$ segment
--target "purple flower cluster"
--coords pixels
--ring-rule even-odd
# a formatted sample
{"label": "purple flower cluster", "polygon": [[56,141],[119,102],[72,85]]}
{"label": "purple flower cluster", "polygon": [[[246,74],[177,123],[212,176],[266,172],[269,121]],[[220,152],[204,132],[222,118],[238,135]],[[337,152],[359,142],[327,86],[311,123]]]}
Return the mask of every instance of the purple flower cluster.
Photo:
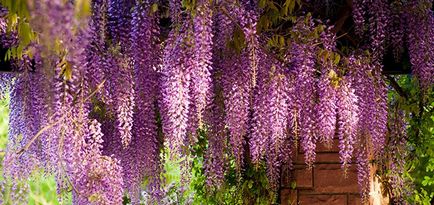
{"label": "purple flower cluster", "polygon": [[406,15],[408,26],[408,46],[410,57],[410,61],[412,65],[412,72],[417,77],[422,88],[425,89],[429,88],[434,82],[434,27],[432,26],[434,23],[434,17],[433,12],[431,9],[432,5],[432,1],[426,0],[418,1],[414,0],[409,2]]}
{"label": "purple flower cluster", "polygon": [[135,0],[108,0],[107,15],[107,19],[108,23],[107,28],[108,33],[111,38],[113,44],[120,45],[123,52],[129,52],[131,44],[131,24],[132,14],[131,10],[134,5]]}
{"label": "purple flower cluster", "polygon": [[188,120],[189,122],[191,99],[190,93],[191,75],[191,60],[193,57],[192,49],[186,40],[191,31],[191,26],[186,23],[181,30],[179,36],[174,32],[171,33],[164,51],[163,64],[161,75],[161,86],[160,91],[162,96],[160,104],[161,104],[163,123],[163,131],[171,149],[178,153],[186,153],[183,149],[185,142],[188,142],[187,136]]}
{"label": "purple flower cluster", "polygon": [[366,8],[365,8],[367,0],[354,0],[352,4],[352,16],[354,21],[355,27],[355,31],[360,35],[362,35],[364,32],[364,27],[366,11]]}
{"label": "purple flower cluster", "polygon": [[196,112],[190,115],[198,115],[191,120],[190,125],[192,128],[190,133],[195,134],[197,128],[202,126],[202,116],[209,100],[211,81],[210,77],[211,73],[212,48],[213,36],[212,27],[213,23],[212,18],[212,10],[209,1],[203,0],[197,2],[196,14],[193,19],[194,27],[194,37],[195,35],[194,44],[194,63],[191,75],[191,90],[192,104]]}
{"label": "purple flower cluster", "polygon": [[129,149],[125,150],[129,157],[122,160],[130,165],[124,168],[124,181],[128,184],[132,201],[138,204],[141,183],[146,175],[149,181],[149,188],[154,197],[158,198],[160,194],[160,180],[161,166],[159,154],[160,144],[158,139],[157,126],[155,119],[156,117],[158,90],[156,90],[158,77],[157,68],[160,63],[160,47],[157,43],[156,35],[157,37],[159,32],[156,15],[150,13],[148,4],[142,3],[138,3],[135,8],[133,14],[133,28],[132,35],[133,41],[132,48],[136,51],[133,56],[134,62],[134,66],[135,96],[136,104],[133,122],[133,139]]}
{"label": "purple flower cluster", "polygon": [[[33,167],[43,166],[56,175],[59,192],[72,186],[74,204],[121,204],[125,190],[134,205],[141,202],[142,182],[147,179],[147,189],[151,194],[155,203],[160,203],[163,166],[160,152],[166,144],[170,149],[170,159],[190,155],[191,145],[197,143],[197,134],[206,132],[208,145],[203,165],[208,190],[214,191],[223,186],[227,164],[234,159],[237,173],[240,177],[248,156],[256,167],[265,166],[271,191],[278,191],[282,171],[291,165],[298,142],[310,169],[315,163],[317,142],[322,142],[329,146],[338,137],[341,166],[346,169],[356,158],[359,182],[363,199],[367,199],[369,188],[369,159],[382,156],[388,131],[388,108],[387,87],[382,75],[380,61],[387,42],[401,50],[407,41],[414,73],[424,90],[433,83],[433,19],[429,1],[409,1],[400,5],[408,11],[396,10],[384,0],[353,0],[353,15],[357,32],[363,36],[366,32],[370,32],[369,55],[357,50],[346,58],[336,48],[336,37],[330,28],[308,15],[295,20],[289,38],[284,42],[288,50],[265,49],[269,34],[259,35],[255,29],[261,13],[253,1],[244,0],[239,2],[197,0],[183,8],[180,1],[169,0],[169,11],[172,24],[167,40],[161,31],[160,12],[166,8],[154,7],[158,0],[93,0],[90,19],[75,19],[73,4],[58,0],[43,0],[32,6],[30,19],[39,39],[27,48],[35,54],[32,59],[26,56],[21,60],[14,60],[14,73],[0,75],[0,97],[6,91],[11,95],[9,142],[4,162],[6,176],[15,179],[28,177]],[[0,43],[10,46],[4,38],[12,33],[7,32],[3,9],[0,13]],[[397,173],[402,173],[401,156],[393,156],[391,167]],[[403,136],[403,121],[390,126],[396,136]],[[183,183],[188,179],[189,160],[182,163]],[[393,153],[402,151],[405,141],[395,141]],[[403,182],[393,177],[392,183],[395,189]],[[160,118],[162,133],[158,132]],[[373,4],[368,11],[368,3]]]}
{"label": "purple flower cluster", "polygon": [[225,166],[225,152],[227,141],[227,131],[225,127],[224,114],[224,102],[222,89],[221,84],[221,80],[217,77],[218,73],[214,73],[213,78],[214,83],[212,103],[209,106],[208,110],[205,114],[205,121],[208,126],[208,148],[206,152],[206,156],[204,164],[205,172],[206,177],[207,175],[206,183],[209,189],[214,189],[218,190],[224,182]]}
{"label": "purple flower cluster", "polygon": [[391,119],[389,125],[391,127],[390,136],[390,150],[391,156],[389,156],[390,160],[390,181],[392,192],[392,200],[397,203],[403,203],[403,199],[406,194],[405,192],[405,188],[407,184],[404,179],[405,170],[406,164],[405,160],[407,156],[406,143],[407,143],[406,136],[407,125],[405,121],[405,116],[404,112],[397,109],[390,114],[392,114]]}
{"label": "purple flower cluster", "polygon": [[357,103],[358,99],[354,93],[354,89],[351,87],[351,83],[348,79],[344,78],[340,83],[337,94],[338,121],[338,128],[339,148],[340,160],[344,169],[351,162],[352,156],[354,149],[354,145],[356,141],[356,135],[358,122],[359,120]]}
{"label": "purple flower cluster", "polygon": [[370,9],[368,10],[369,20],[369,32],[371,33],[370,37],[370,44],[373,54],[373,59],[381,60],[385,49],[385,43],[386,37],[387,27],[390,23],[389,24],[390,18],[390,7],[387,0],[371,0],[371,2],[368,1]]}
{"label": "purple flower cluster", "polygon": [[[331,57],[327,58],[329,59],[324,58],[320,59],[319,63],[322,67],[321,71],[321,75],[318,81],[318,95],[319,101],[316,105],[316,109],[318,114],[318,131],[319,139],[326,144],[330,146],[335,135],[336,125],[337,106],[336,105],[336,83],[336,79],[332,79],[337,77],[336,69],[336,65]],[[321,36],[325,50],[322,52],[329,54],[334,51],[335,47],[335,37],[329,30],[322,33]]]}
{"label": "purple flower cluster", "polygon": [[292,51],[291,55],[292,59],[292,72],[295,77],[294,84],[294,95],[291,97],[294,102],[294,112],[297,116],[298,131],[295,135],[299,135],[300,143],[305,155],[305,161],[308,166],[312,166],[315,160],[316,155],[315,151],[317,139],[315,128],[317,128],[316,121],[315,101],[317,84],[315,76],[315,54],[314,47],[307,45],[294,43],[292,46]]}
{"label": "purple flower cluster", "polygon": [[358,183],[362,200],[364,203],[368,202],[369,198],[371,177],[369,160],[368,151],[364,141],[358,141],[360,142],[360,146],[356,157],[357,171],[358,169],[357,175]]}
{"label": "purple flower cluster", "polygon": [[0,5],[0,47],[5,48],[9,48],[14,46],[18,44],[18,37],[16,32],[15,31],[11,31],[13,32],[7,30],[7,21],[6,16],[8,12],[7,10]]}
{"label": "purple flower cluster", "polygon": [[381,68],[379,64],[374,63],[367,58],[362,56],[357,59],[353,56],[348,58],[349,66],[351,69],[350,74],[355,93],[359,100],[357,103],[359,110],[358,112],[359,120],[357,127],[357,132],[358,138],[367,137],[371,140],[374,153],[375,156],[379,156],[384,147],[387,128],[387,88],[385,83],[381,76]]}
{"label": "purple flower cluster", "polygon": [[244,156],[244,152],[245,138],[248,131],[249,124],[249,117],[252,87],[251,86],[251,69],[248,63],[248,58],[247,53],[243,52],[240,56],[232,56],[232,58],[228,57],[223,68],[223,89],[225,100],[225,109],[226,115],[225,122],[231,135],[230,140],[231,147],[233,152],[238,170],[240,171],[242,167]]}
{"label": "purple flower cluster", "polygon": [[122,168],[117,160],[111,157],[102,155],[102,134],[100,126],[102,125],[95,120],[90,122],[87,132],[88,134],[85,145],[80,146],[86,148],[80,154],[81,163],[73,167],[73,174],[71,178],[73,182],[72,186],[79,192],[74,192],[74,204],[121,204],[123,200],[123,187],[124,183],[121,176],[122,174]]}

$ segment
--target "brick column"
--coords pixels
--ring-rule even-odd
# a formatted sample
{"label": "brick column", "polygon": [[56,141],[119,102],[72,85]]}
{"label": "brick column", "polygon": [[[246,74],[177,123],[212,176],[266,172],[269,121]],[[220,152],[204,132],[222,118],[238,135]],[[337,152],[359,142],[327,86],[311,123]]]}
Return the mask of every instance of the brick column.
{"label": "brick column", "polygon": [[357,173],[355,164],[351,164],[345,176],[339,161],[339,155],[338,140],[335,139],[331,148],[329,149],[319,144],[316,151],[317,152],[316,161],[313,168],[308,170],[304,161],[304,155],[300,150],[296,153],[294,167],[291,173],[282,173],[282,188],[280,193],[281,197],[281,204],[288,205],[294,204],[307,205],[313,205],[317,204],[324,205],[357,205],[361,204],[360,196],[357,181]]}

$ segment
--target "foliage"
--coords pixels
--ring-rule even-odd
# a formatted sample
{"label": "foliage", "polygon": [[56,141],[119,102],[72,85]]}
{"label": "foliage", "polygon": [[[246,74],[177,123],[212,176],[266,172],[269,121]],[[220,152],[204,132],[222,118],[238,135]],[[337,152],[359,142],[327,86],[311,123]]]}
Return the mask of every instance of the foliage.
{"label": "foliage", "polygon": [[420,93],[421,91],[416,89],[413,82],[405,78],[400,81],[403,86],[403,88],[410,96],[408,100],[403,100],[401,108],[413,116],[408,118],[409,124],[408,140],[410,152],[408,158],[406,161],[408,167],[406,176],[412,183],[408,190],[413,193],[409,195],[409,203],[422,204],[430,204],[434,198],[434,134],[434,94],[432,90],[428,90],[426,95]]}

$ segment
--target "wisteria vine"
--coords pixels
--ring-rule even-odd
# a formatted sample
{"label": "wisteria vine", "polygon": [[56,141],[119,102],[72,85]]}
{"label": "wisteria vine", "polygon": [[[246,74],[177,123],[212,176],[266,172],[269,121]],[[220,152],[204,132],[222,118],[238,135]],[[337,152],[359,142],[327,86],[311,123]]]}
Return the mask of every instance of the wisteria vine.
{"label": "wisteria vine", "polygon": [[[27,178],[33,169],[40,167],[55,175],[59,191],[72,190],[74,204],[122,204],[125,192],[134,204],[140,204],[143,180],[148,182],[146,189],[157,203],[164,194],[161,188],[165,145],[172,151],[168,160],[189,155],[191,148],[197,141],[198,130],[204,131],[208,143],[204,164],[207,188],[217,189],[223,185],[227,172],[226,165],[233,159],[239,179],[249,162],[259,169],[265,166],[271,191],[278,191],[282,166],[291,163],[296,145],[300,145],[307,167],[312,168],[316,160],[316,147],[319,142],[331,147],[334,139],[339,140],[339,157],[344,169],[356,162],[362,199],[367,201],[370,176],[370,160],[382,156],[388,133],[402,137],[404,124],[394,115],[394,126],[389,126],[387,97],[388,87],[382,75],[382,60],[388,46],[392,46],[397,61],[408,48],[413,75],[418,79],[423,91],[431,89],[434,77],[434,19],[430,0],[387,3],[383,0],[354,0],[352,6],[356,35],[369,37],[364,46],[346,53],[338,49],[338,38],[329,24],[310,15],[304,15],[290,19],[288,36],[283,37],[281,50],[269,45],[273,36],[267,31],[260,32],[256,29],[264,12],[254,1],[182,1],[170,0],[166,9],[158,0],[95,0],[90,3],[91,13],[85,18],[76,18],[74,3],[60,0],[42,0],[29,6],[31,28],[38,33],[38,39],[25,47],[25,55],[12,59],[12,72],[0,73],[0,97],[10,94],[10,120],[9,141],[4,161],[5,177],[13,179]],[[8,27],[8,9],[0,8],[0,47],[6,49],[12,48],[20,43],[19,35]],[[403,170],[396,155],[392,169],[397,172]],[[397,139],[395,150],[400,150],[403,143]],[[399,179],[393,178],[393,187],[399,186]],[[182,166],[185,172],[190,165],[187,160]],[[168,17],[170,23],[163,25]]]}

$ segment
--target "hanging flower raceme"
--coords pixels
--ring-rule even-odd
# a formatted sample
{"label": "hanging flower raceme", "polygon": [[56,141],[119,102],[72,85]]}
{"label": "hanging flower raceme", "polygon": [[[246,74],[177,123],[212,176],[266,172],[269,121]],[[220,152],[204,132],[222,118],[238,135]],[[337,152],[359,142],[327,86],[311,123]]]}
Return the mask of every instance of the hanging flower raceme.
{"label": "hanging flower raceme", "polygon": [[213,76],[214,85],[212,102],[209,106],[205,116],[205,120],[208,126],[208,147],[204,165],[205,167],[205,173],[207,177],[206,182],[209,189],[219,189],[224,182],[225,172],[225,152],[227,141],[227,131],[225,127],[224,120],[224,101],[220,78],[218,76],[222,74],[216,72]]}
{"label": "hanging flower raceme", "polygon": [[122,145],[125,147],[129,145],[131,141],[132,135],[131,131],[133,124],[133,115],[135,103],[134,94],[134,86],[132,72],[129,62],[124,62],[120,59],[114,59],[112,66],[112,74],[114,74],[115,78],[112,78],[110,83],[114,88],[114,94],[116,98],[115,106],[116,106],[115,110],[117,117],[117,127],[121,137],[122,141]]}
{"label": "hanging flower raceme", "polygon": [[[36,74],[31,73],[31,65],[29,59],[25,58],[26,59],[19,63],[21,73],[15,74],[11,87],[10,94],[11,99],[10,104],[9,129],[9,137],[7,149],[7,153],[4,160],[5,174],[4,175],[16,180],[28,177],[33,169],[38,165],[40,161],[41,151],[38,145],[40,142],[39,140],[34,143],[32,143],[34,135],[38,132],[41,127],[39,120],[44,117],[43,113],[43,104],[44,98],[41,98],[41,86],[38,86],[35,80]],[[40,68],[38,65],[38,73],[40,72]]]}
{"label": "hanging flower raceme", "polygon": [[190,60],[193,58],[191,46],[192,45],[185,41],[191,30],[191,24],[190,26],[187,20],[183,27],[178,33],[173,31],[170,35],[166,46],[164,52],[162,73],[161,74],[161,86],[160,90],[162,97],[160,102],[162,111],[163,127],[163,131],[166,137],[166,141],[174,152],[180,154],[185,152],[184,148],[185,142],[188,142],[187,135],[188,120],[190,108],[191,100],[189,89],[191,80],[191,73],[192,65]]}
{"label": "hanging flower raceme", "polygon": [[339,149],[340,160],[342,164],[342,167],[346,168],[351,161],[352,157],[353,157],[354,145],[356,141],[356,137],[357,125],[359,120],[358,111],[357,101],[358,101],[357,97],[354,93],[354,90],[351,86],[351,82],[346,77],[340,82],[337,94],[338,121],[338,127]]}
{"label": "hanging flower raceme", "polygon": [[259,15],[257,9],[248,1],[244,1],[240,6],[234,5],[228,5],[230,8],[231,14],[236,17],[236,19],[244,34],[245,38],[246,48],[249,59],[249,63],[251,71],[250,76],[251,74],[251,80],[252,87],[256,86],[256,81],[258,69],[258,65],[260,61],[259,48],[259,39],[256,30],[256,26],[258,21]]}
{"label": "hanging flower raceme", "polygon": [[[90,20],[89,25],[90,42],[87,47],[87,52],[86,56],[88,64],[88,72],[85,76],[90,89],[97,89],[102,83],[104,79],[103,57],[105,50],[106,27],[107,15],[106,17],[107,6],[107,2],[104,0],[99,0],[97,1],[92,1],[92,15]],[[101,97],[101,90],[98,91],[98,96]]]}
{"label": "hanging flower raceme", "polygon": [[102,134],[100,126],[102,126],[95,120],[89,122],[87,133],[88,134],[84,148],[80,156],[82,163],[81,163],[74,167],[76,171],[73,180],[73,185],[77,192],[73,194],[74,198],[73,200],[74,204],[98,204],[103,205],[114,204],[121,204],[123,200],[123,191],[122,168],[116,159],[102,155]]}
{"label": "hanging flower raceme", "polygon": [[[284,73],[282,65],[276,61],[268,60],[264,60],[260,65],[257,88],[254,93],[252,132],[250,137],[249,144],[252,161],[257,164],[265,157],[269,163],[273,164],[274,163],[280,164],[279,157],[286,137],[289,113],[289,101],[288,90],[289,86],[287,77]],[[267,64],[271,62],[273,64]]]}
{"label": "hanging flower raceme", "polygon": [[433,28],[434,20],[433,11],[431,10],[432,2],[427,0],[417,1],[414,0],[409,2],[408,8],[406,8],[407,14],[406,12],[408,27],[408,46],[410,57],[410,61],[412,65],[412,72],[417,77],[422,88],[425,89],[429,88],[434,82],[434,26]]}
{"label": "hanging flower raceme", "polygon": [[[370,41],[371,41],[370,45],[373,52],[373,58],[381,61],[385,50],[386,32],[388,24],[389,26],[390,16],[390,7],[387,0],[375,0],[366,6],[369,7],[368,14],[370,16],[369,21],[369,30],[371,34],[370,37],[371,37]],[[368,4],[368,2],[365,3]]]}
{"label": "hanging flower raceme", "polygon": [[248,125],[252,94],[251,82],[251,68],[249,65],[248,54],[244,51],[240,54],[227,57],[223,66],[223,90],[225,98],[225,108],[226,115],[225,122],[228,127],[230,134],[230,142],[233,154],[234,154],[237,168],[238,171],[241,171],[244,155],[244,146],[246,142],[245,138],[248,131],[249,123]]}
{"label": "hanging flower raceme", "polygon": [[336,100],[337,75],[336,70],[336,64],[334,59],[332,53],[335,48],[335,37],[330,31],[326,31],[321,34],[322,39],[323,43],[325,49],[322,52],[321,59],[319,59],[319,64],[322,66],[321,71],[321,75],[318,82],[318,91],[319,101],[316,105],[316,109],[318,112],[318,133],[320,141],[330,146],[335,135],[336,125],[336,117],[337,113]]}
{"label": "hanging flower raceme", "polygon": [[[202,121],[202,116],[209,100],[211,81],[211,72],[212,48],[213,36],[212,27],[213,23],[212,18],[212,13],[210,1],[204,0],[199,0],[197,4],[196,14],[193,19],[194,27],[194,34],[195,38],[194,43],[194,48],[193,52],[194,64],[191,73],[191,92],[192,102],[191,107],[194,107],[195,113],[190,113],[191,128],[190,132],[194,135],[198,127],[201,127]],[[193,116],[197,114],[197,116]]]}
{"label": "hanging flower raceme", "polygon": [[371,144],[373,149],[372,150],[374,155],[378,156],[384,147],[385,141],[385,136],[387,129],[387,114],[383,116],[387,111],[387,89],[384,81],[381,77],[380,65],[372,63],[368,58],[364,57],[357,58],[354,56],[348,58],[350,73],[350,77],[352,80],[352,86],[355,90],[355,94],[359,100],[357,102],[359,119],[357,127],[357,134],[359,138],[366,137]]}
{"label": "hanging flower raceme", "polygon": [[374,64],[374,69],[372,73],[374,80],[374,84],[375,94],[374,103],[375,107],[374,120],[375,123],[373,127],[371,127],[371,136],[373,151],[375,156],[380,156],[383,151],[385,146],[386,136],[388,128],[387,129],[388,113],[388,106],[387,102],[388,98],[388,91],[386,83],[383,78],[381,72],[382,66],[378,64]]}
{"label": "hanging flower raceme", "polygon": [[403,11],[404,6],[397,2],[395,2],[391,4],[390,19],[390,24],[387,28],[387,40],[388,40],[387,44],[391,47],[395,61],[398,62],[402,60],[402,56],[405,48],[407,20],[404,10]]}
{"label": "hanging flower raceme", "polygon": [[[265,144],[265,149],[259,151],[265,152],[267,163],[267,174],[272,190],[277,190],[279,185],[280,173],[280,168],[284,162],[282,160],[287,153],[284,153],[285,143],[288,143],[287,138],[287,127],[289,119],[289,109],[288,105],[289,101],[288,90],[288,82],[282,66],[279,62],[271,65],[271,69],[266,69],[262,75],[265,79],[260,81],[259,87],[261,94],[266,97],[261,99],[266,102],[261,103],[264,107],[258,108],[265,110],[266,114],[262,116],[258,116],[258,118],[262,118],[262,129],[266,130],[265,135],[252,135],[252,139],[268,138]],[[257,147],[262,146],[260,140],[259,146],[254,146]]]}
{"label": "hanging flower raceme", "polygon": [[358,147],[358,152],[356,157],[357,175],[357,179],[359,187],[362,200],[364,203],[368,202],[370,189],[370,178],[371,180],[370,166],[368,158],[368,151],[366,145],[365,143],[364,145],[364,140],[360,140],[362,141],[358,141],[361,143],[359,149]]}
{"label": "hanging flower raceme", "polygon": [[352,14],[355,25],[355,29],[356,33],[360,36],[365,36],[369,33],[369,46],[373,53],[373,58],[377,60],[381,61],[385,50],[385,45],[390,18],[391,9],[389,3],[385,0],[374,0],[370,1],[366,0],[355,0],[352,5],[353,10]]}
{"label": "hanging flower raceme", "polygon": [[305,155],[305,161],[308,166],[312,166],[316,156],[315,152],[317,137],[315,132],[316,124],[315,96],[317,86],[315,76],[315,57],[314,48],[309,45],[300,44],[294,43],[292,46],[291,60],[292,64],[292,71],[295,77],[294,86],[294,96],[291,97],[295,102],[293,108],[292,113],[296,113],[298,121],[297,122],[299,129],[299,133],[295,133],[300,136],[300,143]]}
{"label": "hanging flower raceme", "polygon": [[[207,138],[208,136],[208,148],[205,155],[204,164],[205,175],[207,176],[206,183],[209,190],[218,190],[224,182],[226,167],[225,169],[226,158],[225,153],[228,142],[227,141],[227,129],[225,123],[225,109],[222,76],[224,71],[222,67],[225,66],[225,58],[223,55],[227,48],[226,46],[232,32],[232,23],[228,17],[222,13],[218,13],[213,16],[213,33],[214,31],[213,40],[213,55],[212,59],[213,63],[212,78],[212,97],[205,113],[205,121],[208,128]],[[224,2],[220,2],[220,6],[224,5]]]}
{"label": "hanging flower raceme", "polygon": [[147,175],[149,182],[148,188],[153,196],[157,198],[161,195],[160,186],[160,182],[161,164],[159,154],[160,145],[158,138],[156,119],[156,108],[158,90],[154,89],[157,87],[157,68],[160,62],[159,56],[160,50],[156,37],[159,32],[156,13],[151,13],[149,9],[149,3],[142,3],[138,2],[134,9],[132,22],[133,26],[132,35],[133,41],[134,79],[135,83],[134,87],[135,101],[136,102],[132,131],[133,136],[130,145],[124,152],[122,160],[124,175],[124,181],[130,193],[130,196],[133,203],[139,203],[141,183]]}
{"label": "hanging flower raceme", "polygon": [[[406,181],[405,181],[404,177],[406,166],[406,162],[405,160],[407,156],[406,143],[407,145],[406,135],[407,125],[405,121],[406,117],[403,111],[396,109],[391,113],[391,118],[389,122],[390,129],[389,136],[391,140],[389,145],[390,149],[390,153],[383,153],[386,154],[390,154],[389,159],[391,159],[389,164],[390,168],[390,182],[391,186],[392,200],[396,203],[404,203],[403,197],[406,195],[405,190]],[[397,105],[395,105],[397,109]]]}
{"label": "hanging flower raceme", "polygon": [[362,35],[364,32],[364,27],[366,11],[365,4],[364,2],[367,0],[354,0],[352,4],[352,15],[354,22],[355,26],[355,30],[357,34]]}
{"label": "hanging flower raceme", "polygon": [[131,28],[131,21],[132,17],[131,14],[131,10],[134,5],[135,0],[107,0],[108,4],[107,13],[108,27],[107,29],[112,41],[113,45],[120,45],[123,52],[130,52],[131,40],[130,32]]}

